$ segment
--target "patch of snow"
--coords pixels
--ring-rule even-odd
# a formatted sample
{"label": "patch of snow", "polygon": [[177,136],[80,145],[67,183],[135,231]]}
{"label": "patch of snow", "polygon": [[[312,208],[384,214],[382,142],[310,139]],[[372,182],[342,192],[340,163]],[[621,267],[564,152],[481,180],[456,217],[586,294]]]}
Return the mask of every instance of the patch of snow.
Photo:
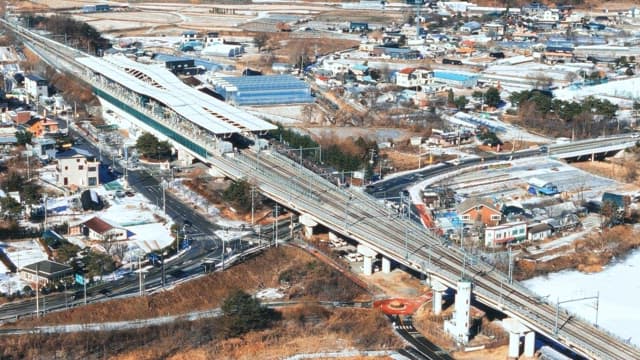
{"label": "patch of snow", "polygon": [[[549,296],[549,303],[585,297],[600,295],[599,301],[598,325],[616,334],[624,339],[630,339],[635,345],[640,346],[640,314],[637,310],[637,301],[640,296],[640,283],[636,281],[638,270],[640,266],[640,250],[635,250],[623,260],[608,266],[602,271],[598,273],[588,274],[573,270],[559,272],[524,281],[523,284],[541,296]],[[586,300],[562,304],[562,307],[593,323],[596,315],[595,300]]]}
{"label": "patch of snow", "polygon": [[284,297],[284,295],[279,289],[275,288],[267,288],[262,290],[261,290],[256,294],[256,298],[263,300],[270,300],[279,299]]}
{"label": "patch of snow", "polygon": [[0,292],[5,294],[14,293],[17,291],[21,291],[28,283],[19,278],[19,274],[10,274],[0,273]]}
{"label": "patch of snow", "polygon": [[21,241],[13,241],[9,243],[4,243],[6,246],[4,250],[9,259],[19,268],[35,263],[39,261],[48,259],[47,253],[36,240],[23,240]]}
{"label": "patch of snow", "polygon": [[579,100],[589,96],[595,96],[622,99],[637,99],[640,95],[640,77],[634,77],[632,78],[615,81],[610,81],[606,83],[592,86],[586,86],[578,88],[574,88],[568,87],[553,91],[554,97],[563,100]]}
{"label": "patch of snow", "polygon": [[240,228],[243,226],[248,227],[250,226],[246,223],[242,221],[232,220],[220,218],[215,220],[216,224],[222,227],[235,228]]}
{"label": "patch of snow", "polygon": [[134,234],[130,237],[130,241],[134,242],[141,248],[148,252],[165,248],[175,241],[168,228],[164,225],[159,223],[150,223],[148,224],[139,225],[124,227],[129,231]]}
{"label": "patch of snow", "polygon": [[91,199],[94,203],[99,203],[99,198],[97,192],[95,190],[91,189],[90,191],[90,195]]}
{"label": "patch of snow", "polygon": [[245,236],[252,234],[252,232],[250,231],[245,231],[225,230],[217,230],[213,233],[221,240],[225,242],[229,242],[235,240],[237,240]]}
{"label": "patch of snow", "polygon": [[117,225],[126,227],[127,226],[151,223],[156,221],[154,214],[155,206],[149,203],[145,198],[138,194],[135,196],[130,198],[126,197],[124,198],[111,200],[111,206],[98,214],[96,214],[106,221]]}

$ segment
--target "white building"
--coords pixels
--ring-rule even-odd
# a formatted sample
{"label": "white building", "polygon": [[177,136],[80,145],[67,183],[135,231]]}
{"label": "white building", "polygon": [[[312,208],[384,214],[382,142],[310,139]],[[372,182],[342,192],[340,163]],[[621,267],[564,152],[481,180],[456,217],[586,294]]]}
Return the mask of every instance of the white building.
{"label": "white building", "polygon": [[433,71],[427,69],[419,68],[404,68],[396,73],[396,85],[407,88],[414,88],[420,86],[430,85],[434,83],[434,75]]}
{"label": "white building", "polygon": [[543,240],[549,237],[552,233],[552,229],[551,225],[545,223],[536,224],[531,226],[527,229],[527,237],[529,241],[538,241]]}
{"label": "white building", "polygon": [[73,236],[84,235],[88,240],[97,241],[118,241],[127,240],[128,236],[128,231],[124,228],[116,226],[96,216],[95,216],[87,220],[76,224],[71,224],[69,227],[69,235]]}
{"label": "white building", "polygon": [[48,86],[48,81],[40,76],[33,74],[29,74],[25,76],[24,83],[24,87],[30,99],[37,101],[41,97],[49,97]]}
{"label": "white building", "polygon": [[546,10],[536,17],[537,20],[543,22],[555,22],[559,21],[559,15],[557,11],[551,10]]}
{"label": "white building", "polygon": [[233,44],[216,43],[212,43],[202,49],[201,54],[206,55],[216,56],[223,57],[235,57],[241,55],[244,51],[242,46]]}
{"label": "white building", "polygon": [[74,186],[82,188],[93,187],[99,185],[99,166],[100,162],[95,159],[95,156],[83,150],[73,148],[55,155],[58,161],[57,168],[57,181],[58,185],[68,187]]}
{"label": "white building", "polygon": [[516,242],[524,240],[527,238],[526,232],[527,228],[525,222],[513,222],[485,228],[485,246],[490,247],[494,247],[506,244],[512,242]]}

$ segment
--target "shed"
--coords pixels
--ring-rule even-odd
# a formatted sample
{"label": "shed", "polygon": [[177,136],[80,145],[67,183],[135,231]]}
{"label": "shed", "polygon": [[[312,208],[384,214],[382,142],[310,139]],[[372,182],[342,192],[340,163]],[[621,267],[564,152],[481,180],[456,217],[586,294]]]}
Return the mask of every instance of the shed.
{"label": "shed", "polygon": [[546,223],[540,223],[528,227],[527,232],[527,237],[529,241],[538,241],[543,240],[552,235],[552,230],[553,230],[552,226]]}
{"label": "shed", "polygon": [[537,178],[531,177],[528,182],[529,187],[528,192],[534,195],[545,195],[549,196],[557,194],[558,190],[557,186],[550,182]]}

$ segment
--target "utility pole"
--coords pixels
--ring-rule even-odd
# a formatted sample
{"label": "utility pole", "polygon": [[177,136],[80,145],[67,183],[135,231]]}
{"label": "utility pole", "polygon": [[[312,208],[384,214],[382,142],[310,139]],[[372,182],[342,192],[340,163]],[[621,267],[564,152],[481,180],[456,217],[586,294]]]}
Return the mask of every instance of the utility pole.
{"label": "utility pole", "polygon": [[509,246],[508,250],[508,254],[509,260],[508,258],[509,263],[508,272],[509,284],[512,284],[513,278],[513,263],[512,250],[511,246]]}
{"label": "utility pole", "polygon": [[36,263],[36,311],[37,315],[35,315],[39,318],[40,317],[39,302],[39,265],[40,264]]}
{"label": "utility pole", "polygon": [[164,253],[161,253],[161,283],[163,290],[165,286],[165,274],[164,257]]}
{"label": "utility pole", "polygon": [[139,281],[139,292],[140,296],[143,296],[143,291],[144,293],[143,286],[143,280],[141,267],[141,263],[140,256],[138,256],[138,263]]}
{"label": "utility pole", "polygon": [[166,208],[166,189],[167,185],[164,179],[161,184],[162,188],[163,202],[163,211],[165,216],[167,215]]}
{"label": "utility pole", "polygon": [[275,209],[275,229],[274,233],[275,239],[275,246],[277,249],[278,245],[278,222],[279,212],[278,214],[279,208],[279,206],[276,202]]}
{"label": "utility pole", "polygon": [[255,188],[256,187],[252,185],[251,190],[251,223],[253,227],[255,223],[254,214]]}
{"label": "utility pole", "polygon": [[44,194],[44,230],[48,229],[47,228],[47,194]]}
{"label": "utility pole", "polygon": [[84,296],[84,305],[88,304],[87,303],[87,280],[83,273],[83,278]]}

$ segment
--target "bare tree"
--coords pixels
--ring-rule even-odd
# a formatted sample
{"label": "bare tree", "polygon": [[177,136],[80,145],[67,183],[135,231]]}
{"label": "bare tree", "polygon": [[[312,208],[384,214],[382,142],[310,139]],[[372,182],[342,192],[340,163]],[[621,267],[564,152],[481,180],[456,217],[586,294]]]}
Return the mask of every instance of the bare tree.
{"label": "bare tree", "polygon": [[553,79],[543,73],[538,73],[534,78],[535,81],[534,86],[537,89],[547,89],[552,85],[553,81]]}
{"label": "bare tree", "polygon": [[259,52],[263,49],[268,42],[269,42],[270,38],[269,34],[265,32],[259,32],[254,38],[254,43],[256,47],[257,47]]}

